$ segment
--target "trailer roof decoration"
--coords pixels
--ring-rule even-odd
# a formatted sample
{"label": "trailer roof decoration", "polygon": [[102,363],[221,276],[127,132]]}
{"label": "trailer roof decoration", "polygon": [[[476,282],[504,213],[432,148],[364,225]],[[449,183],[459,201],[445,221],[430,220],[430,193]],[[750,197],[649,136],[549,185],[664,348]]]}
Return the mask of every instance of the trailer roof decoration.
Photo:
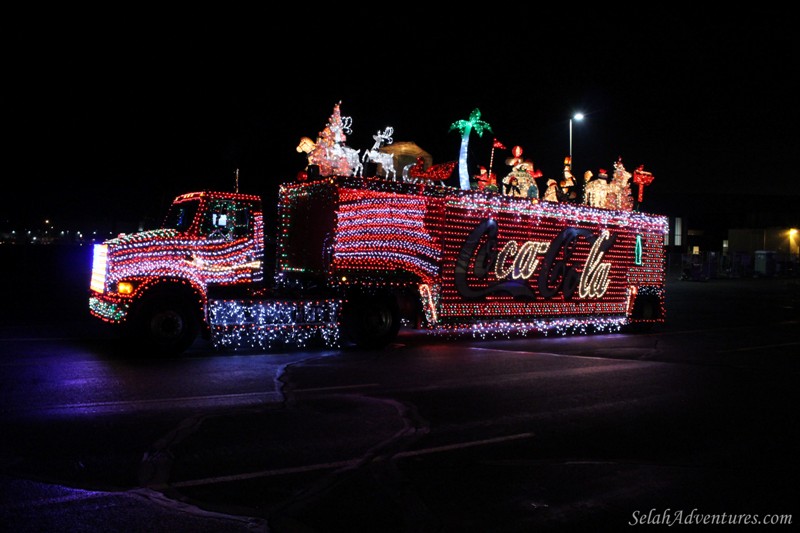
{"label": "trailer roof decoration", "polygon": [[450,127],[450,131],[457,130],[461,135],[461,141],[459,157],[459,182],[461,190],[469,190],[471,187],[467,164],[467,157],[470,133],[474,130],[481,138],[485,130],[492,133],[492,129],[489,123],[481,119],[481,111],[476,107],[470,114],[468,120],[459,120],[452,123]]}
{"label": "trailer roof decoration", "polygon": [[644,187],[650,185],[655,177],[649,172],[644,170],[644,165],[640,165],[634,172],[633,178],[633,182],[638,185],[637,203],[641,203],[643,201],[643,197]]}
{"label": "trailer roof decoration", "polygon": [[625,168],[622,161],[621,155],[614,164],[614,170],[606,197],[606,208],[625,211],[629,211],[633,210],[633,199],[631,191],[630,181],[632,176]]}
{"label": "trailer roof decoration", "polygon": [[346,150],[345,142],[347,138],[347,134],[351,133],[352,117],[341,117],[340,102],[334,105],[333,112],[326,126],[320,133],[318,139],[308,154],[309,165],[318,165],[320,176],[344,175],[348,176],[358,172],[358,156],[353,161],[351,153]]}

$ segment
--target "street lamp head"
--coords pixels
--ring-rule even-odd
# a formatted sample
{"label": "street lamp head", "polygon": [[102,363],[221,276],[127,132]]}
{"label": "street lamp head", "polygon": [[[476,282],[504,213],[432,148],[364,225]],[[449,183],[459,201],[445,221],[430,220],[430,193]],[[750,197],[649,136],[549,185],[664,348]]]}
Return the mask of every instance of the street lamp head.
{"label": "street lamp head", "polygon": [[578,121],[582,120],[584,118],[584,114],[579,112],[573,115],[573,118]]}

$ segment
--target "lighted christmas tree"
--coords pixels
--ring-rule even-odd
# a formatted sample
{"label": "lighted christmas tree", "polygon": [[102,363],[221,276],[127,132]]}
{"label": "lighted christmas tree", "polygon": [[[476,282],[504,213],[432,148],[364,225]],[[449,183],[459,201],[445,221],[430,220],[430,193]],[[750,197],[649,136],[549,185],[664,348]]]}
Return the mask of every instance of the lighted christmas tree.
{"label": "lighted christmas tree", "polygon": [[352,166],[347,156],[345,148],[346,135],[350,131],[351,117],[342,117],[340,111],[340,102],[334,105],[333,112],[326,127],[320,133],[314,149],[308,154],[309,164],[318,165],[321,176],[342,175],[350,175],[352,171]]}

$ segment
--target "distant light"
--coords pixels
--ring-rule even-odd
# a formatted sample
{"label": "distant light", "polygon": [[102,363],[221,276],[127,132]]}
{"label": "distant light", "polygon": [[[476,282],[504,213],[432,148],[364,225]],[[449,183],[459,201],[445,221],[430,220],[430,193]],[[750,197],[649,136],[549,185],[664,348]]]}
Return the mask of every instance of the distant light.
{"label": "distant light", "polygon": [[584,119],[584,114],[582,113],[576,113],[573,117],[574,119],[579,121]]}

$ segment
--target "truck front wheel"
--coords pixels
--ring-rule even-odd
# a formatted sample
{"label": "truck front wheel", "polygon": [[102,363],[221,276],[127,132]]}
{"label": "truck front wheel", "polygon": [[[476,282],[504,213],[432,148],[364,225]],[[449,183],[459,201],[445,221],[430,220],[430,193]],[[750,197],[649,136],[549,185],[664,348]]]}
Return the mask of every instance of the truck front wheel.
{"label": "truck front wheel", "polygon": [[358,348],[373,349],[384,347],[393,341],[396,337],[400,327],[400,315],[397,301],[394,296],[386,294],[361,294],[352,298],[345,307],[344,323],[347,336]]}
{"label": "truck front wheel", "polygon": [[134,334],[137,340],[145,350],[158,355],[177,355],[183,352],[191,346],[199,335],[200,326],[199,319],[186,302],[179,298],[163,296],[151,298],[144,302],[138,312],[135,323]]}

